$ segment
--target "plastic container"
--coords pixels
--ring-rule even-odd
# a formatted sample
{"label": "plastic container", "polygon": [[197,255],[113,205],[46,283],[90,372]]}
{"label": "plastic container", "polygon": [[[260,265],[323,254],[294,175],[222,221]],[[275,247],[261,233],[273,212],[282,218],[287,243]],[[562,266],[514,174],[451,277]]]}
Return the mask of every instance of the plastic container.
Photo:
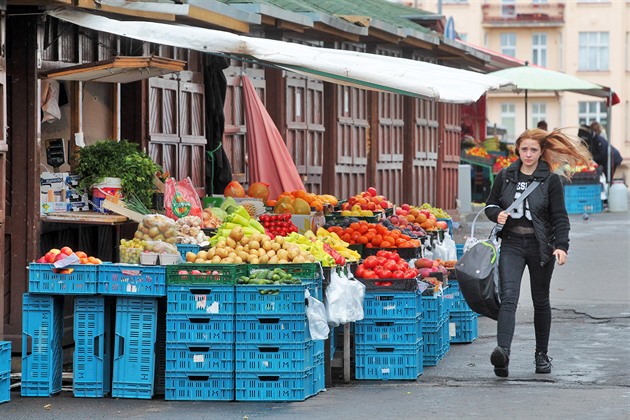
{"label": "plastic container", "polygon": [[628,189],[625,184],[621,181],[614,181],[609,190],[608,201],[609,208],[610,212],[628,212]]}
{"label": "plastic container", "polygon": [[101,208],[101,203],[105,200],[107,196],[113,197],[117,195],[122,198],[122,194],[121,192],[122,188],[121,179],[117,178],[106,177],[99,183],[92,185],[92,201],[94,205],[94,210],[99,211],[105,213],[112,213],[109,211]]}

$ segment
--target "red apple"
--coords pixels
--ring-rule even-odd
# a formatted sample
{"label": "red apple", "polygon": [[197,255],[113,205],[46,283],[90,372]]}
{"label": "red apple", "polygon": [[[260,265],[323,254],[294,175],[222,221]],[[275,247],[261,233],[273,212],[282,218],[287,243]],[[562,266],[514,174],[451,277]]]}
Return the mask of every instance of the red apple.
{"label": "red apple", "polygon": [[448,230],[448,225],[446,221],[437,221],[435,224],[436,227],[443,230]]}
{"label": "red apple", "polygon": [[373,197],[377,195],[377,190],[373,187],[369,187],[367,190],[367,191],[370,195],[371,196]]}
{"label": "red apple", "polygon": [[60,252],[60,253],[56,255],[54,261],[59,261],[69,256],[65,254]]}
{"label": "red apple", "polygon": [[57,254],[54,253],[50,251],[46,253],[44,257],[47,263],[51,263],[55,262],[55,258]]}
{"label": "red apple", "polygon": [[411,208],[410,208],[409,204],[405,204],[407,203],[403,204],[400,207],[404,210],[408,212]]}
{"label": "red apple", "polygon": [[53,253],[55,255],[60,253],[61,251],[58,249],[52,248],[54,249],[50,249],[49,252]]}
{"label": "red apple", "polygon": [[45,263],[49,262],[47,261],[45,256],[40,257],[37,261],[36,259],[36,263]]}
{"label": "red apple", "polygon": [[69,247],[65,246],[61,248],[60,252],[66,255],[67,256],[71,255],[73,252],[73,250]]}

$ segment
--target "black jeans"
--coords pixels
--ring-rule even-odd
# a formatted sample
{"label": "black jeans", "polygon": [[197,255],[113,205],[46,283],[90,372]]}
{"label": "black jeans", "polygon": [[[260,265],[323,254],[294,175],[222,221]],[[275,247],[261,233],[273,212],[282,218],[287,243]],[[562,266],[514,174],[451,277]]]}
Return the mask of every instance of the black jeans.
{"label": "black jeans", "polygon": [[542,267],[539,252],[539,247],[534,235],[521,235],[503,232],[501,241],[499,267],[500,273],[500,288],[501,304],[498,318],[497,331],[497,345],[510,350],[515,327],[515,318],[520,292],[521,282],[525,267],[529,269],[532,299],[534,307],[534,322],[536,342],[536,351],[547,351],[551,324],[551,309],[549,297],[550,283],[554,267],[554,258]]}

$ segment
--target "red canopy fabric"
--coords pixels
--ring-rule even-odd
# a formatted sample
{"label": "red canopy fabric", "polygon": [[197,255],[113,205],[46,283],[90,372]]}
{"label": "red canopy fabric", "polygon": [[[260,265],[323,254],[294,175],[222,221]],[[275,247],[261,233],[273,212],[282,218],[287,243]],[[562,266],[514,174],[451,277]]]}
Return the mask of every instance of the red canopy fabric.
{"label": "red canopy fabric", "polygon": [[304,190],[304,186],[297,169],[282,137],[248,77],[244,75],[242,79],[246,116],[247,138],[249,173],[249,184],[256,182],[265,182],[270,184],[270,198],[276,198],[284,191]]}

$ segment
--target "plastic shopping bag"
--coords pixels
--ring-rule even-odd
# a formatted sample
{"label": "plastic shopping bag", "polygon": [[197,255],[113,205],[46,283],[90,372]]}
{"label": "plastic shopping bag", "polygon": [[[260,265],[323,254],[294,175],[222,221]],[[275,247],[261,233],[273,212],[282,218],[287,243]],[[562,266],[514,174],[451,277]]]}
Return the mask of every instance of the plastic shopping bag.
{"label": "plastic shopping bag", "polygon": [[365,285],[355,280],[350,280],[346,274],[337,272],[336,270],[332,270],[331,275],[331,281],[326,291],[325,299],[328,316],[328,321],[331,325],[336,326],[350,322],[354,322],[363,319],[364,315],[363,308],[363,301],[365,293]]}
{"label": "plastic shopping bag", "polygon": [[306,314],[308,319],[311,338],[313,340],[324,340],[328,338],[330,330],[327,319],[326,307],[322,302],[311,296],[308,290],[305,291],[305,296],[308,302],[306,309]]}

